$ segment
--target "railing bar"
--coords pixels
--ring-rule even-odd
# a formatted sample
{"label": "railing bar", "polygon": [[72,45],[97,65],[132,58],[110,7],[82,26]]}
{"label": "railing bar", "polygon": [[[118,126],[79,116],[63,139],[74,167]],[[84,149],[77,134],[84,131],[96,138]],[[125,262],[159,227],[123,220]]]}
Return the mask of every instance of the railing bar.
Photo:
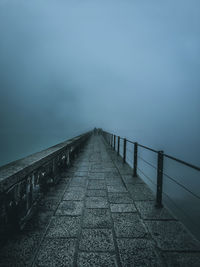
{"label": "railing bar", "polygon": [[158,151],[143,145],[139,144],[137,145],[139,146],[146,149],[156,153],[160,152]]}
{"label": "railing bar", "polygon": [[168,158],[176,161],[190,167],[199,171],[200,171],[200,167],[198,167],[189,163],[186,162],[182,160],[176,158],[168,155],[166,154],[163,155]]}
{"label": "railing bar", "polygon": [[174,182],[178,185],[183,188],[191,194],[197,198],[200,199],[200,196],[197,195],[188,189],[183,185],[175,180],[175,179],[164,173],[163,173],[166,177]]}

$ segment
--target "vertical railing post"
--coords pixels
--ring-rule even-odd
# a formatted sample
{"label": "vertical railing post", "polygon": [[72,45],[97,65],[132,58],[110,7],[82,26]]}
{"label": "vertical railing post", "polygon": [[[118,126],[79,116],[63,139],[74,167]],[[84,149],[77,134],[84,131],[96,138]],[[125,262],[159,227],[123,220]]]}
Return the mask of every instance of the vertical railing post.
{"label": "vertical railing post", "polygon": [[113,134],[111,134],[111,147],[113,147]]}
{"label": "vertical railing post", "polygon": [[124,143],[123,150],[123,163],[127,162],[126,161],[126,145],[127,141],[125,137],[124,139]]}
{"label": "vertical railing post", "polygon": [[156,207],[161,208],[162,208],[162,195],[163,179],[163,159],[164,159],[163,155],[163,151],[159,151],[158,153],[157,168],[157,185],[156,202]]}
{"label": "vertical railing post", "polygon": [[116,147],[116,135],[114,135],[114,151]]}
{"label": "vertical railing post", "polygon": [[119,156],[120,146],[120,136],[118,136],[118,140],[117,153]]}
{"label": "vertical railing post", "polygon": [[137,160],[138,148],[138,144],[136,141],[134,144],[134,160],[133,173],[133,177],[137,177]]}

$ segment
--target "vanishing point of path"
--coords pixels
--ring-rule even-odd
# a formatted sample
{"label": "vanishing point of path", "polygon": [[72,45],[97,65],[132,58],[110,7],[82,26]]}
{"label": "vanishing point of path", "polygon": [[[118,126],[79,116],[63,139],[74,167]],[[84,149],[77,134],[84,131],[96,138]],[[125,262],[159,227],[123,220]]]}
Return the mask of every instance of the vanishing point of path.
{"label": "vanishing point of path", "polygon": [[200,266],[200,247],[198,242],[192,238],[182,225],[165,209],[155,209],[154,204],[155,197],[144,183],[138,178],[133,178],[131,169],[127,164],[123,164],[121,159],[105,142],[102,136],[92,136],[84,149],[75,160],[72,168],[62,174],[59,184],[52,188],[41,202],[37,213],[27,225],[23,231],[9,240],[0,253],[0,266],[32,266],[51,267],[90,266],[165,266]]}

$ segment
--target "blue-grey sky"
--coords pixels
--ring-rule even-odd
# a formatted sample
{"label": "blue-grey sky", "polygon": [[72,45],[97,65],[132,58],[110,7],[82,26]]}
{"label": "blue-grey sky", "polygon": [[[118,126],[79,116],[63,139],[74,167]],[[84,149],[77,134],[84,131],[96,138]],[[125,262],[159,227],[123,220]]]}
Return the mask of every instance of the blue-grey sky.
{"label": "blue-grey sky", "polygon": [[101,1],[13,1],[1,0],[0,5],[0,147],[0,165],[55,144],[94,127],[101,127],[158,149],[163,149],[168,153],[196,164],[200,165],[200,122],[199,118],[200,110],[200,4],[199,0],[190,0],[146,1],[142,0],[126,1],[113,0]]}

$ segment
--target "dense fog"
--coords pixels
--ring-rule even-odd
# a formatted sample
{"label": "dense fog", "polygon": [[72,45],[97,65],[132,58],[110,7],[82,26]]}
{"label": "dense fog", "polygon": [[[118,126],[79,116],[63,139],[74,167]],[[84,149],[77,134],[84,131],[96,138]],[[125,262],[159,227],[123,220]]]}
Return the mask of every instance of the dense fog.
{"label": "dense fog", "polygon": [[[25,1],[13,1],[1,0],[0,5],[0,166],[48,147],[91,129],[96,126],[151,147],[200,166],[200,148],[200,88],[200,4],[199,0],[135,1]],[[187,218],[192,218],[194,225],[199,221],[199,200],[182,190],[164,177],[164,189],[170,198],[179,207],[183,207]],[[199,174],[166,161],[163,169],[198,196],[200,183]],[[156,182],[156,174],[143,165],[139,166]],[[141,156],[156,164],[156,158],[139,150]],[[131,154],[128,160],[132,165]],[[149,184],[154,191],[155,187]]]}
{"label": "dense fog", "polygon": [[200,107],[199,102],[200,94],[199,85],[200,77],[199,73],[200,21],[199,13],[200,9],[199,1],[136,1],[33,1],[4,1],[0,3],[0,120],[1,165],[59,142],[95,127],[100,127],[156,148],[193,163],[200,164],[199,152],[200,146],[200,125],[199,121]]}

